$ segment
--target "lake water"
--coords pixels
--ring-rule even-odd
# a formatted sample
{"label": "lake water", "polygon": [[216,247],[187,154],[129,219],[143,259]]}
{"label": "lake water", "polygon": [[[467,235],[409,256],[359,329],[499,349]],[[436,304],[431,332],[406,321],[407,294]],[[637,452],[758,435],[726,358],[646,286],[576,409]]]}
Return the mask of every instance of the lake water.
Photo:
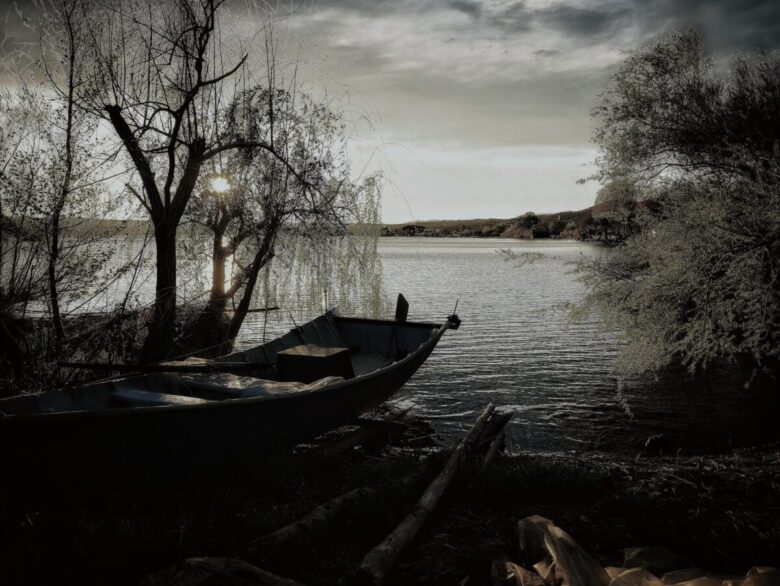
{"label": "lake water", "polygon": [[[720,450],[733,446],[780,439],[780,392],[757,397],[740,391],[739,373],[723,368],[709,374],[707,380],[693,381],[684,372],[672,371],[659,376],[619,380],[612,371],[613,361],[621,346],[620,332],[604,331],[596,317],[581,323],[570,323],[560,305],[581,300],[585,291],[571,265],[580,255],[609,254],[609,249],[596,244],[570,241],[400,237],[379,239],[380,270],[357,276],[323,251],[301,255],[288,254],[292,267],[279,263],[258,288],[254,306],[280,305],[280,312],[250,314],[236,343],[240,349],[280,335],[322,312],[322,287],[329,288],[328,304],[346,306],[346,314],[392,317],[395,297],[401,291],[410,303],[410,320],[442,322],[455,308],[463,321],[460,330],[447,332],[430,358],[392,402],[429,421],[442,441],[451,441],[466,429],[489,400],[516,413],[509,427],[513,450],[539,452],[587,450],[636,452],[650,435],[662,434],[688,452]],[[142,271],[124,273],[88,304],[77,303],[72,309],[98,311],[121,303],[132,283],[132,299],[148,304],[154,297],[154,251],[148,246],[143,254],[141,238],[112,239],[114,256],[104,275],[142,255],[145,259]],[[198,299],[209,280],[208,262],[198,262],[199,254],[181,254],[179,299]],[[535,262],[523,264],[506,259],[501,250],[539,255]]]}
{"label": "lake water", "polygon": [[[431,357],[392,402],[428,419],[443,441],[463,432],[489,400],[516,413],[509,429],[512,449],[519,451],[550,452],[577,450],[636,451],[650,434],[665,434],[686,451],[710,450],[779,438],[780,407],[775,397],[749,397],[736,389],[735,374],[726,370],[716,371],[707,381],[694,383],[682,372],[621,382],[610,369],[621,342],[619,332],[603,331],[596,319],[571,325],[559,305],[580,300],[585,292],[569,264],[580,255],[609,253],[597,244],[563,241],[533,241],[445,238],[382,238],[379,245],[384,290],[390,298],[402,291],[410,304],[410,320],[443,321],[458,301],[458,313],[464,322],[459,330],[447,332]],[[253,345],[268,337],[287,331],[292,313],[298,322],[314,311],[298,307],[269,315],[267,323],[259,313],[244,328],[239,346]],[[501,249],[543,254],[537,262],[521,265],[504,259]]]}

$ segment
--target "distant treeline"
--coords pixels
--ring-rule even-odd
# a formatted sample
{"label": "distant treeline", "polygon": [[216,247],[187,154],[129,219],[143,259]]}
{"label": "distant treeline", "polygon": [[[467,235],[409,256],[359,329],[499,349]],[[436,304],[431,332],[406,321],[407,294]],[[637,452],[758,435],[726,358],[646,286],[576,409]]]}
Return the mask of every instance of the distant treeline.
{"label": "distant treeline", "polygon": [[609,237],[598,219],[594,217],[593,206],[582,210],[538,215],[532,212],[510,219],[434,220],[403,224],[386,224],[382,226],[381,236],[457,237],[486,238],[495,237],[525,239],[556,238],[565,239],[597,239]]}

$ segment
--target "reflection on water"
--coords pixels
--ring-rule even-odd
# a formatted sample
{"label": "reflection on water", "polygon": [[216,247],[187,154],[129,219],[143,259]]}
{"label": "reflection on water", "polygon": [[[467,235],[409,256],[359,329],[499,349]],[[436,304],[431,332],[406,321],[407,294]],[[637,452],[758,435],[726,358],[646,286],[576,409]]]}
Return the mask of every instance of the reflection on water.
{"label": "reflection on water", "polygon": [[[383,269],[383,284],[389,298],[402,291],[410,303],[410,319],[443,321],[459,299],[458,312],[464,323],[458,331],[447,333],[429,360],[394,400],[401,405],[414,407],[415,413],[434,418],[435,429],[445,438],[466,428],[488,400],[516,411],[510,430],[515,449],[543,452],[577,449],[635,450],[649,435],[663,433],[685,450],[718,449],[779,434],[775,422],[780,414],[776,399],[747,398],[732,390],[738,385],[733,374],[724,370],[710,375],[710,380],[693,385],[683,373],[670,373],[663,377],[619,382],[610,372],[612,361],[621,342],[618,332],[603,332],[596,320],[571,325],[556,305],[580,299],[584,291],[567,263],[581,254],[601,254],[604,250],[596,245],[573,242],[457,239],[381,238],[379,248]],[[516,252],[536,252],[545,255],[541,261],[520,267],[505,260],[498,250],[509,248]],[[260,342],[262,317],[258,316],[242,332],[242,346]],[[281,333],[291,326],[288,315],[280,313],[269,317],[268,332]],[[298,307],[295,319],[304,319],[319,309]]]}

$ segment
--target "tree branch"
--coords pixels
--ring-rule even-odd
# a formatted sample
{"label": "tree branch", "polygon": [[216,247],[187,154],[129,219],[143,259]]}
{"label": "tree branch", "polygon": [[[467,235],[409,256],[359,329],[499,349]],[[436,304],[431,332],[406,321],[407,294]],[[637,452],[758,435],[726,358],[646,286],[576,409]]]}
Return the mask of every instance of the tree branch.
{"label": "tree branch", "polygon": [[154,175],[149,162],[142,151],[130,128],[121,113],[121,108],[116,105],[106,105],[105,109],[114,128],[126,148],[138,171],[145,189],[149,203],[147,207],[153,219],[157,219],[162,216],[164,210]]}

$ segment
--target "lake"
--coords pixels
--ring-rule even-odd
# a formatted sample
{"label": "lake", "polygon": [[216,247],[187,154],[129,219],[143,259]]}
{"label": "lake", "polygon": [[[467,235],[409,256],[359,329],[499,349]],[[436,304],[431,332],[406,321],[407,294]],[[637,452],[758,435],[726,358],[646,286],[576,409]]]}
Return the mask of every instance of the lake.
{"label": "lake", "polygon": [[[777,422],[780,410],[776,396],[748,396],[735,389],[737,375],[725,368],[715,372],[705,381],[692,382],[684,372],[670,372],[661,376],[619,380],[612,372],[612,362],[621,345],[620,332],[603,331],[597,319],[571,325],[559,305],[580,300],[585,292],[570,263],[580,256],[610,252],[597,244],[549,240],[526,241],[487,239],[397,237],[379,239],[383,288],[390,299],[402,291],[410,304],[410,320],[443,321],[458,301],[458,313],[464,322],[459,330],[447,332],[432,356],[392,402],[401,407],[411,407],[414,415],[427,418],[443,441],[463,432],[489,400],[516,413],[508,431],[514,451],[557,452],[573,450],[636,451],[650,435],[664,434],[686,451],[710,450],[780,438]],[[315,311],[292,304],[266,318],[257,313],[245,326],[238,344],[243,347],[262,342],[264,326],[267,338],[284,332],[292,326],[291,313],[299,324]],[[522,265],[505,259],[501,249],[542,254],[537,262]]]}
{"label": "lake", "polygon": [[[463,321],[460,330],[447,332],[431,357],[392,402],[429,421],[442,441],[451,441],[465,430],[488,401],[516,412],[509,429],[514,450],[534,452],[585,450],[636,452],[650,435],[664,434],[673,446],[689,452],[721,450],[729,447],[780,439],[780,392],[767,395],[746,394],[741,388],[739,372],[726,368],[714,369],[705,379],[693,381],[683,370],[621,380],[612,371],[613,361],[622,344],[620,332],[604,330],[595,316],[584,322],[570,324],[562,304],[580,302],[585,292],[571,264],[582,255],[610,254],[609,247],[577,241],[399,237],[378,239],[379,268],[359,276],[323,252],[280,251],[277,259],[287,258],[289,264],[279,263],[263,280],[256,293],[255,306],[280,305],[281,311],[250,314],[237,341],[238,349],[262,343],[319,314],[323,306],[323,287],[329,290],[328,304],[343,306],[346,314],[392,317],[396,295],[401,291],[410,303],[410,320],[443,321],[455,308]],[[133,299],[145,304],[154,298],[154,252],[149,246],[142,252],[142,238],[113,238],[114,256],[104,275],[143,254],[143,271],[123,273],[87,305],[77,301],[71,309],[99,311],[121,302],[132,283]],[[199,254],[180,254],[179,299],[200,299],[210,279],[208,259]],[[501,250],[537,255],[537,261],[523,264],[506,259]]]}

